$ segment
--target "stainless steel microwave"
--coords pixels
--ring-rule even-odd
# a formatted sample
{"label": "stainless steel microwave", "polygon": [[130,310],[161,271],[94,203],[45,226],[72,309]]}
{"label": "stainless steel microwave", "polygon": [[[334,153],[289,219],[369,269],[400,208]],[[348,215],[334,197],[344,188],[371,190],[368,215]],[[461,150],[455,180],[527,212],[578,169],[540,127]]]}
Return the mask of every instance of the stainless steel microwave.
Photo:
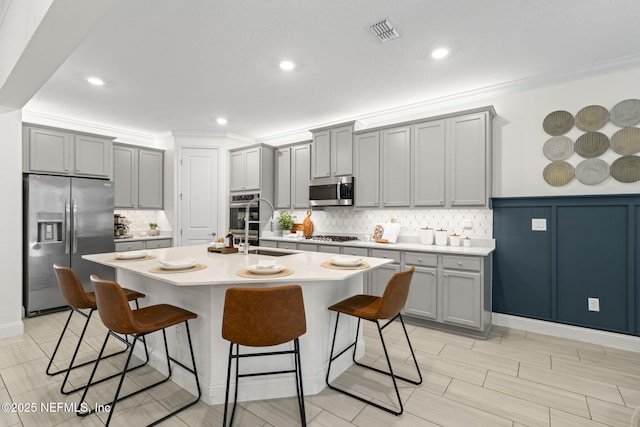
{"label": "stainless steel microwave", "polygon": [[310,205],[319,207],[324,206],[352,206],[354,199],[354,178],[351,176],[342,176],[344,177],[321,178],[311,180],[309,191],[309,195]]}

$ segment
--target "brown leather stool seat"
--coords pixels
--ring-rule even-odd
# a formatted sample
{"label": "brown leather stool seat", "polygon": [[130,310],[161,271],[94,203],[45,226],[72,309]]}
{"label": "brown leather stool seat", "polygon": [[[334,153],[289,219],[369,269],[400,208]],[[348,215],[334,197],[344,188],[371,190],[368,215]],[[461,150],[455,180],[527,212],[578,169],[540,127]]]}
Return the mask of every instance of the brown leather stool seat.
{"label": "brown leather stool seat", "polygon": [[[232,362],[235,359],[235,388],[234,401],[229,426],[232,425],[236,407],[238,390],[238,378],[287,373],[295,373],[297,396],[302,426],[306,425],[306,419],[299,344],[299,337],[306,333],[306,321],[302,291],[298,284],[263,288],[231,288],[226,290],[222,324],[222,337],[230,342],[223,425],[226,426]],[[239,362],[241,358],[281,355],[294,354],[294,369],[246,374],[239,374]],[[293,350],[289,350],[240,354],[239,345],[253,347],[267,347],[286,343],[293,341]]]}
{"label": "brown leather stool seat", "polygon": [[[337,312],[335,327],[326,379],[326,383],[330,388],[395,415],[401,415],[403,411],[403,406],[396,381],[396,378],[417,385],[422,383],[422,377],[401,313],[407,299],[412,278],[415,269],[412,265],[407,271],[395,273],[388,282],[382,297],[367,295],[356,295],[332,305],[327,309]],[[391,377],[395,391],[399,409],[392,408],[381,405],[363,397],[329,384],[331,366],[332,362],[351,348],[353,348],[352,359],[355,364]],[[390,323],[399,318],[418,374],[418,380],[413,380],[394,374],[382,332]],[[355,358],[361,318],[370,321],[376,324],[388,366],[388,372],[359,363]],[[355,341],[334,356],[334,350],[340,314],[350,315],[358,318]],[[380,320],[390,319],[381,327]]]}
{"label": "brown leather stool seat", "polygon": [[[53,266],[61,293],[67,304],[71,307],[68,318],[60,335],[46,370],[47,375],[53,376],[64,372],[65,376],[60,389],[62,394],[70,394],[86,387],[85,385],[71,390],[64,390],[69,377],[71,370],[93,363],[95,363],[95,359],[76,365],[74,365],[80,347],[94,311],[97,309],[96,301],[94,292],[86,292],[76,272],[72,268],[66,267],[56,263]],[[52,372],[52,366],[74,312],[86,318],[83,328],[79,337],[69,365],[65,368]],[[138,299],[146,297],[143,293],[123,288],[127,301],[134,301],[138,308]],[[131,345],[126,339],[114,334],[114,337],[128,346]],[[113,357],[126,351],[126,347],[124,350],[104,356],[103,358]],[[101,382],[114,377],[110,376],[94,382],[94,384]],[[145,365],[148,361],[148,355],[145,344],[145,350],[146,358]],[[81,310],[88,310],[87,314]]]}
{"label": "brown leather stool seat", "polygon": [[[128,334],[133,336],[133,341],[118,384],[113,401],[108,403],[111,407],[105,425],[108,427],[118,401],[140,393],[167,381],[171,378],[172,370],[171,361],[194,375],[198,394],[195,400],[191,401],[159,419],[150,425],[158,424],[179,412],[197,403],[201,396],[201,390],[198,380],[194,354],[188,321],[197,318],[196,314],[187,310],[168,304],[160,304],[133,310],[127,302],[127,295],[116,281],[103,280],[92,274],[90,278],[95,290],[96,300],[99,315],[103,323],[110,331],[121,334]],[[136,343],[147,334],[161,330],[163,334],[168,376],[150,385],[124,396],[119,396]],[[189,345],[192,367],[188,367],[169,355],[165,329],[184,322]],[[98,368],[100,359],[98,358],[91,374],[90,383]],[[78,407],[82,407],[89,387],[84,390]],[[100,351],[100,356],[104,352],[109,338],[107,334]],[[77,415],[86,416],[94,411],[88,411]]]}

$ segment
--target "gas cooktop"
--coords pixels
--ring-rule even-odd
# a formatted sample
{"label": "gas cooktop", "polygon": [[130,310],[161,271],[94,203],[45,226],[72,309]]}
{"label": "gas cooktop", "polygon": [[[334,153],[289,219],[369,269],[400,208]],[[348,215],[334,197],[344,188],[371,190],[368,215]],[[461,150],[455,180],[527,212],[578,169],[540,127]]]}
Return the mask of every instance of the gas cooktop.
{"label": "gas cooktop", "polygon": [[345,242],[354,240],[358,240],[358,237],[352,236],[348,236],[326,235],[313,235],[315,236],[311,236],[307,237],[307,239],[312,240],[322,241]]}

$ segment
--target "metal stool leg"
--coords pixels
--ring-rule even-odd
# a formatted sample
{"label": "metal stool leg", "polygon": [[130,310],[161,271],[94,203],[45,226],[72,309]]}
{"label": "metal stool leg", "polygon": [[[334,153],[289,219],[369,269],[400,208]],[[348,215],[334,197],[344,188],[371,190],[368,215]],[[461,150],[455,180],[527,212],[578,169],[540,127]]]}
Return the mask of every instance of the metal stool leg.
{"label": "metal stool leg", "polygon": [[[400,313],[380,327],[379,321],[375,320],[382,346],[389,371],[384,371],[374,367],[360,363],[355,360],[355,356],[357,344],[357,334],[354,342],[348,346],[335,356],[334,355],[335,344],[339,317],[340,313],[338,311],[332,344],[328,369],[326,379],[327,386],[332,389],[390,413],[400,416],[403,412],[403,406],[396,380],[399,379],[417,385],[422,383],[422,376],[411,344],[402,317]],[[398,403],[399,410],[381,405],[345,390],[332,385],[329,382],[330,371],[332,362],[345,353],[345,352],[353,346],[353,360],[356,365],[372,370],[385,375],[391,377]],[[418,380],[413,380],[394,374],[382,332],[387,326],[397,318],[400,319],[402,326],[419,378]],[[360,326],[360,318],[358,318],[358,331]]]}

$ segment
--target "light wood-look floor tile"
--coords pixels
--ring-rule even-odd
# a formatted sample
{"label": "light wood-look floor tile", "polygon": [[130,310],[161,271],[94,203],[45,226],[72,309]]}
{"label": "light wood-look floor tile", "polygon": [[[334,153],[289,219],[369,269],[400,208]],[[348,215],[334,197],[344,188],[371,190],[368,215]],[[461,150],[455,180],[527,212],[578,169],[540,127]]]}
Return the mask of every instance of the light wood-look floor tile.
{"label": "light wood-look floor tile", "polygon": [[[308,425],[316,427],[439,426],[499,426],[520,427],[536,425],[602,427],[629,426],[633,415],[640,404],[640,353],[501,327],[493,327],[487,340],[478,340],[410,324],[406,324],[423,377],[423,383],[418,387],[398,380],[405,414],[397,417],[327,388],[318,395],[305,397]],[[44,371],[69,312],[59,312],[24,320],[25,332],[22,336],[0,340],[0,401],[79,403],[80,393],[66,397],[58,393],[63,376],[47,377]],[[119,403],[115,410],[112,426],[146,424],[161,417],[194,396],[171,382],[162,385]],[[300,425],[296,398],[239,403],[234,425],[253,427],[279,427]],[[102,426],[108,414],[104,412],[81,418],[68,411],[40,413],[0,413],[0,427]],[[353,366],[335,382],[383,404],[390,404],[396,399],[389,377]],[[415,372],[401,324],[396,321],[383,331],[395,373],[413,378]],[[162,424],[175,427],[194,426],[212,427],[222,425],[223,405],[209,405],[199,402]],[[98,316],[94,314],[77,361],[90,360],[96,356],[106,332]],[[365,362],[386,370],[386,363],[377,331],[369,321],[363,324],[366,346]],[[163,374],[149,365],[128,373],[123,393],[131,392],[162,378]],[[74,314],[69,336],[64,340],[55,366],[64,367],[68,362],[85,319]],[[105,403],[112,399],[117,383],[116,379],[91,387],[88,403]],[[101,362],[99,376],[119,372],[124,362],[123,355]],[[84,385],[92,366],[73,371],[70,386]],[[117,352],[123,345],[110,338],[110,349]]]}

